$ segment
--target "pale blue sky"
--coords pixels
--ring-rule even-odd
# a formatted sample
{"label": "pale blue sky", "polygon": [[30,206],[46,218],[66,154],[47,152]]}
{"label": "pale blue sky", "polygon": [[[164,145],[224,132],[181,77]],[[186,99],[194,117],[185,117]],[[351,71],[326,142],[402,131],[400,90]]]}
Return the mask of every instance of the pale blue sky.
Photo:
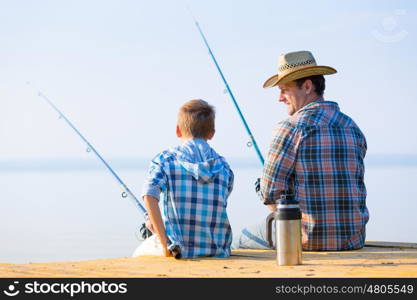
{"label": "pale blue sky", "polygon": [[[176,144],[175,127],[177,110],[184,102],[193,98],[205,99],[217,108],[217,133],[212,144],[223,156],[256,158],[255,153],[245,146],[248,139],[238,116],[210,59],[183,1],[35,1],[0,1],[0,109],[0,160],[23,159],[85,157],[84,146],[78,138],[36,94],[36,90],[24,84],[29,81],[54,101],[105,157],[151,157],[166,147]],[[286,107],[277,101],[277,89],[262,89],[263,80],[276,73],[278,56],[286,51],[311,50],[319,64],[334,66],[340,73],[328,77],[325,98],[338,102],[342,110],[356,121],[368,139],[369,153],[417,153],[416,117],[417,93],[414,88],[417,75],[417,9],[413,1],[252,1],[187,1],[200,23],[260,147],[265,156],[275,123],[287,117]]]}

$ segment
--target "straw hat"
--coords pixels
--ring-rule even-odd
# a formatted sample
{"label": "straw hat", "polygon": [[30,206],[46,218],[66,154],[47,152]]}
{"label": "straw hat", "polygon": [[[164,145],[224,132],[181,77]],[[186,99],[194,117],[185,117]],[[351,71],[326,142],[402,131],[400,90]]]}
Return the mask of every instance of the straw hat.
{"label": "straw hat", "polygon": [[298,79],[315,75],[327,75],[334,74],[337,72],[334,68],[327,66],[318,66],[311,52],[307,51],[299,51],[297,52],[292,52],[284,54],[279,57],[278,66],[278,74],[275,75],[266,80],[262,87],[266,88],[273,87],[281,83],[286,83]]}

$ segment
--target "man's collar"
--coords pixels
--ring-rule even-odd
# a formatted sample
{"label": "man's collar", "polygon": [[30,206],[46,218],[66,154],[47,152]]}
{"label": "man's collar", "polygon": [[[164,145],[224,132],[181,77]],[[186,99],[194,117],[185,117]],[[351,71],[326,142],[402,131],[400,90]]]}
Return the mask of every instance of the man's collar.
{"label": "man's collar", "polygon": [[339,110],[339,107],[337,103],[332,101],[320,100],[316,101],[314,101],[306,105],[296,112],[296,114],[309,109],[324,109]]}

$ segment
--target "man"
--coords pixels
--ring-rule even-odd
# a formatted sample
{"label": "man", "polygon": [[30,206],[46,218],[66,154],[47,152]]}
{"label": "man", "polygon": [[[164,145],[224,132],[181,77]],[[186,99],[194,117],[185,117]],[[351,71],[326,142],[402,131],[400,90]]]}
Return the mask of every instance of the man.
{"label": "man", "polygon": [[[260,194],[263,201],[271,210],[276,210],[276,202],[283,191],[292,191],[300,205],[302,213],[302,245],[304,250],[349,250],[363,248],[365,241],[365,226],[369,218],[366,202],[366,190],[364,182],[364,159],[367,147],[364,135],[352,119],[340,111],[337,103],[324,100],[325,80],[323,75],[335,74],[336,70],[330,67],[317,65],[313,55],[307,51],[286,53],[279,58],[278,74],[267,79],[263,86],[267,88],[278,86],[280,90],[279,101],[287,105],[289,118],[279,123],[276,129],[265,164],[260,184]],[[263,248],[265,236],[262,225],[261,230],[253,230],[244,229],[238,241],[234,241],[234,248]]]}
{"label": "man", "polygon": [[264,88],[279,86],[280,90],[279,101],[287,105],[290,118],[279,123],[267,157],[261,182],[261,193],[264,203],[274,210],[281,191],[293,190],[302,211],[302,244],[304,250],[348,250],[363,248],[365,240],[365,225],[369,218],[366,202],[366,190],[364,182],[364,159],[367,147],[365,137],[353,120],[340,111],[337,103],[323,100],[325,85],[324,75],[335,74],[336,70],[330,67],[317,65],[312,54],[306,50],[282,55],[279,60],[279,74],[273,76],[264,82]]}

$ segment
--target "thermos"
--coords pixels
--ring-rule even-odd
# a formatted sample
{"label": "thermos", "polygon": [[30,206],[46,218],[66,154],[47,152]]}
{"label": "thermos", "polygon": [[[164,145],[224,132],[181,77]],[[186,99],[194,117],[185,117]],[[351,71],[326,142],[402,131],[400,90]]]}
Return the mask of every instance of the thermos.
{"label": "thermos", "polygon": [[277,264],[286,266],[291,265],[297,265],[302,263],[301,229],[301,213],[299,205],[294,199],[294,195],[290,193],[283,193],[278,201],[277,210],[269,215],[266,220],[266,229],[268,242],[271,248],[273,247],[272,234],[272,224],[275,220],[276,247],[277,255]]}

